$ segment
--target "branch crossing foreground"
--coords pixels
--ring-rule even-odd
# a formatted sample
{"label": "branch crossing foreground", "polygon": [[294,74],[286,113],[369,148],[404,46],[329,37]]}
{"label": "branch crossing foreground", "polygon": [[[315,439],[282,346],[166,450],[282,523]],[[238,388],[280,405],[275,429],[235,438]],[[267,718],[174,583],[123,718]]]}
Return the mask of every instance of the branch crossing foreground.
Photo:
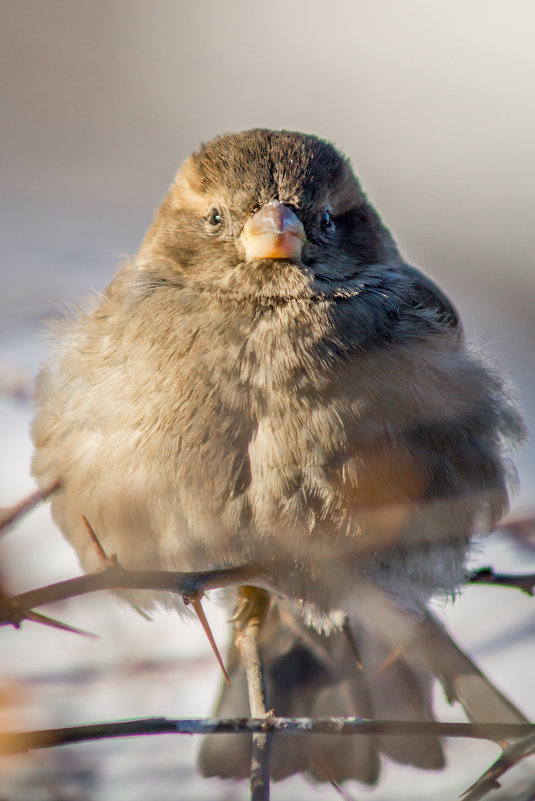
{"label": "branch crossing foreground", "polygon": [[[266,710],[263,686],[263,673],[256,643],[256,635],[265,609],[264,590],[251,585],[262,578],[262,568],[254,564],[196,573],[152,570],[148,571],[124,570],[113,555],[106,554],[90,524],[84,520],[102,567],[99,571],[9,597],[0,589],[0,626],[13,625],[18,628],[25,619],[79,634],[87,633],[36,612],[35,607],[102,590],[161,590],[180,594],[186,604],[191,604],[205,630],[225,675],[225,670],[199,601],[206,590],[241,585],[242,619],[241,634],[237,641],[246,662],[252,718],[235,719],[182,719],[154,718],[102,723],[37,731],[0,733],[0,754],[15,754],[30,750],[111,738],[168,734],[250,733],[253,737],[253,761],[251,775],[251,801],[269,801],[269,764],[272,736],[306,734],[456,737],[485,739],[501,743],[502,749],[499,759],[462,795],[463,801],[478,801],[498,786],[500,777],[521,760],[535,753],[535,725],[526,723],[513,724],[493,723],[453,723],[345,718],[310,719],[306,718],[282,718]],[[469,583],[482,583],[515,588],[533,596],[535,591],[535,574],[517,575],[495,573],[490,567],[474,571]],[[22,516],[59,488],[55,485],[35,493],[9,509],[0,510],[0,537]],[[506,533],[532,534],[535,521],[531,518],[502,526]],[[345,792],[332,782],[343,798]]]}

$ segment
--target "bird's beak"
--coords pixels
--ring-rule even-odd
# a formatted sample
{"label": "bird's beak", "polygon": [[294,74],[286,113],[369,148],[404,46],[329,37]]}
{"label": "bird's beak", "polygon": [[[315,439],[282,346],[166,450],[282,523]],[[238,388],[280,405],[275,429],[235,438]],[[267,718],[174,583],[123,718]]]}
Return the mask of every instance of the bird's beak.
{"label": "bird's beak", "polygon": [[300,261],[302,249],[306,237],[303,224],[294,212],[287,206],[274,199],[263,206],[246,220],[240,239],[245,251],[246,260],[250,261],[258,259],[286,259]]}

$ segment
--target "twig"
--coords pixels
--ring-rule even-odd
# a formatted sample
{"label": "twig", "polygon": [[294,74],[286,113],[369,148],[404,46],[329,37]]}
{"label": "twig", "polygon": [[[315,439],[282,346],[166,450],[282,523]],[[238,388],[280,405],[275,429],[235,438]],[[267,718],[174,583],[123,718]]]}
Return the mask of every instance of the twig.
{"label": "twig", "polygon": [[529,515],[515,516],[510,516],[495,528],[497,531],[511,534],[523,540],[527,538],[532,538],[535,534],[535,516],[532,514]]}
{"label": "twig", "polygon": [[[498,780],[504,773],[526,757],[535,753],[535,724],[465,723],[447,723],[432,721],[373,720],[358,718],[330,718],[313,720],[306,718],[281,718],[268,713],[258,719],[182,719],[152,718],[36,731],[0,733],[0,754],[15,754],[30,750],[111,738],[168,734],[217,734],[240,733],[253,734],[253,739],[262,737],[268,742],[274,734],[282,735],[311,734],[337,735],[442,737],[480,739],[495,741],[510,738],[522,738],[504,749],[500,757],[462,797],[464,801],[479,801],[489,792],[499,786]],[[257,773],[251,772],[251,801],[269,798],[269,767],[265,749],[258,748],[259,767]],[[252,780],[253,776],[257,777],[255,785]],[[252,795],[261,791],[263,795]]]}
{"label": "twig", "polygon": [[[240,651],[245,665],[247,678],[250,710],[252,718],[269,718],[271,714],[267,712],[265,677],[258,646],[258,634],[269,609],[270,599],[266,591],[250,586],[244,586],[240,588],[237,614],[235,616],[235,642]],[[251,801],[269,801],[270,791],[270,764],[272,736],[262,731],[253,734],[250,782]]]}
{"label": "twig", "polygon": [[0,625],[17,625],[27,616],[27,612],[35,607],[102,590],[139,589],[167,591],[191,597],[212,589],[218,589],[253,580],[261,575],[261,568],[255,565],[232,567],[209,571],[186,573],[175,571],[145,570],[126,570],[117,564],[113,564],[103,570],[56,583],[10,597],[7,601],[0,600]]}
{"label": "twig", "polygon": [[505,574],[495,573],[491,567],[486,567],[474,571],[470,577],[469,583],[473,584],[480,583],[516,588],[531,596],[534,596],[535,586],[535,574]]}
{"label": "twig", "polygon": [[36,490],[21,501],[10,507],[0,508],[0,536],[2,536],[23,516],[33,508],[47,498],[57,490],[61,484],[58,480],[42,490]]}
{"label": "twig", "polygon": [[461,797],[465,801],[478,801],[483,798],[486,794],[492,790],[500,787],[499,779],[511,768],[523,759],[535,753],[535,734],[532,734],[526,738],[506,746],[498,759]]}
{"label": "twig", "polygon": [[[4,733],[0,734],[0,753],[6,754],[96,740],[134,736],[170,734],[244,734],[267,733],[281,735],[295,735],[320,734],[340,736],[360,735],[442,737],[478,739],[493,741],[509,738],[523,738],[522,743],[526,742],[529,737],[535,743],[535,724],[465,723],[455,723],[431,721],[372,720],[355,717],[341,718],[337,717],[312,720],[308,718],[288,718],[269,715],[259,718],[185,719],[151,718],[83,725],[72,727],[22,732]],[[521,745],[520,759],[527,755],[526,744],[517,743],[509,747],[514,749]]]}
{"label": "twig", "polygon": [[43,615],[32,610],[26,610],[23,612],[17,604],[12,602],[12,599],[0,588],[0,614],[3,610],[10,618],[10,622],[15,628],[19,628],[22,620],[29,620],[50,627],[88,637],[94,639],[99,639],[94,634],[78,628],[69,625],[48,616]]}

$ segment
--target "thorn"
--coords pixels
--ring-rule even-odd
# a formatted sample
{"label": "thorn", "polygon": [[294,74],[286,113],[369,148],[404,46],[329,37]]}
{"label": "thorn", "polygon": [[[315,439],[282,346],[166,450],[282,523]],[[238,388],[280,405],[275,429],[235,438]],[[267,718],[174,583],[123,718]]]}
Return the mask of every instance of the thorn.
{"label": "thorn", "polygon": [[99,561],[103,567],[109,567],[117,564],[117,559],[116,554],[108,557],[97,536],[94,530],[85,515],[82,515],[82,519],[88,533],[91,541],[95,548]]}
{"label": "thorn", "polygon": [[153,618],[147,613],[137,605],[133,605],[133,609],[148,622],[153,622]]}
{"label": "thorn", "polygon": [[30,620],[42,624],[61,630],[73,633],[90,638],[94,640],[99,640],[98,636],[90,632],[74,627],[51,618],[32,611],[24,613],[24,619]]}
{"label": "thorn", "polygon": [[358,649],[351,626],[347,617],[343,624],[342,629],[355,659],[356,664],[360,672],[364,672],[364,668],[361,661]]}
{"label": "thorn", "polygon": [[208,622],[205,615],[201,602],[200,597],[185,599],[184,602],[191,605],[198,618],[211,646],[222,671],[228,686],[230,687],[230,681],[226,670],[213,636]]}
{"label": "thorn", "polygon": [[345,801],[353,801],[353,797],[349,795],[349,793],[335,780],[329,777],[329,781],[331,785],[339,795]]}
{"label": "thorn", "polygon": [[353,797],[348,792],[337,780],[333,778],[331,771],[323,758],[319,758],[315,757],[315,763],[323,775],[324,780],[329,782],[330,784],[338,794],[345,801],[354,801]]}
{"label": "thorn", "polygon": [[392,652],[383,662],[377,669],[370,678],[370,681],[373,682],[398,659],[406,650],[406,646],[400,646],[395,649]]}

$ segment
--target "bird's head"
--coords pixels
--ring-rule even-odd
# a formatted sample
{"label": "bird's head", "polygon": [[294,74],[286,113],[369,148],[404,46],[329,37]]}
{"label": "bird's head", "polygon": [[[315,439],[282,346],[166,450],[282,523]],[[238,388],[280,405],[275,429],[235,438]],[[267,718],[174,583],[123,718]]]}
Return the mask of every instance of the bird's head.
{"label": "bird's head", "polygon": [[255,129],[241,133],[222,136],[204,145],[183,164],[157,213],[140,250],[140,259],[146,262],[163,259],[183,276],[214,290],[254,296],[294,297],[320,290],[328,293],[330,287],[357,275],[367,266],[391,261],[395,248],[389,235],[363,194],[348,162],[333,146],[314,136],[294,132]]}

